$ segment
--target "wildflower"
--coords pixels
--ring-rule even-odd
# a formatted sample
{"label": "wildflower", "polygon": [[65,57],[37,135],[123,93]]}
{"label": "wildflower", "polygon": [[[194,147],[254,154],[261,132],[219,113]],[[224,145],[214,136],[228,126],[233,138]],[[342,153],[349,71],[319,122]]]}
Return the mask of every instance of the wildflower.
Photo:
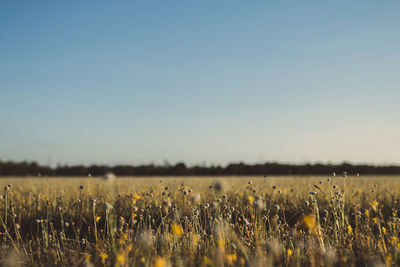
{"label": "wildflower", "polygon": [[311,231],[314,231],[316,227],[316,222],[314,217],[310,215],[308,215],[303,218],[303,222],[307,228]]}
{"label": "wildflower", "polygon": [[382,231],[386,236],[387,229],[384,227],[382,227]]}
{"label": "wildflower", "polygon": [[353,230],[351,226],[349,224],[347,227],[347,231],[348,235],[351,235]]}
{"label": "wildflower", "polygon": [[387,266],[391,266],[392,258],[392,257],[390,254],[386,256],[386,262]]}
{"label": "wildflower", "polygon": [[203,262],[203,266],[213,266],[213,262],[212,261],[209,257],[205,256],[204,255]]}
{"label": "wildflower", "polygon": [[248,196],[248,201],[250,205],[253,205],[254,199],[254,197],[250,196]]}
{"label": "wildflower", "polygon": [[116,260],[117,266],[118,264],[120,265],[124,265],[126,260],[125,256],[122,254],[118,254]]}
{"label": "wildflower", "polygon": [[225,244],[224,240],[220,238],[218,240],[218,247],[221,249],[223,249]]}
{"label": "wildflower", "polygon": [[91,256],[92,255],[88,254],[85,256],[85,260],[88,264],[90,262]]}
{"label": "wildflower", "polygon": [[236,254],[227,254],[226,256],[226,260],[228,264],[229,265],[233,265],[234,263],[237,259],[237,258]]}
{"label": "wildflower", "polygon": [[287,250],[287,257],[290,257],[293,253],[293,252],[290,248],[288,249]]}
{"label": "wildflower", "polygon": [[103,251],[100,255],[101,259],[101,261],[104,265],[105,263],[105,262],[108,257],[109,256],[105,253]]}
{"label": "wildflower", "polygon": [[368,217],[369,217],[369,211],[367,208],[364,212],[365,216]]}
{"label": "wildflower", "polygon": [[183,234],[183,230],[181,226],[179,224],[175,223],[172,226],[172,232],[174,236],[182,236]]}
{"label": "wildflower", "polygon": [[118,223],[119,223],[119,226],[123,227],[125,224],[125,220],[122,215],[121,217],[120,215],[120,219]]}
{"label": "wildflower", "polygon": [[165,259],[161,257],[157,257],[155,261],[154,267],[164,267],[168,264],[167,263]]}

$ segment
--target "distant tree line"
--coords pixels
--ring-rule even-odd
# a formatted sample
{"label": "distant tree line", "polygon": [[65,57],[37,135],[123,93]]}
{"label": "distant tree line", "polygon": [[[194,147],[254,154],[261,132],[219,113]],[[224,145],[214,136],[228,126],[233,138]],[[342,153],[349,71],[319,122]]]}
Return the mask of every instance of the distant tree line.
{"label": "distant tree line", "polygon": [[93,176],[101,176],[109,172],[111,172],[118,176],[190,176],[194,175],[199,176],[247,175],[329,175],[333,172],[340,174],[346,172],[350,175],[358,174],[365,175],[386,175],[400,174],[400,166],[394,165],[377,166],[373,165],[359,165],[347,163],[335,164],[286,164],[270,162],[263,164],[232,163],[224,167],[219,165],[205,166],[187,166],[183,163],[160,165],[149,164],[136,166],[128,165],[107,166],[105,165],[93,165],[87,166],[81,165],[67,166],[69,165],[58,166],[54,168],[40,165],[35,162],[14,162],[10,161],[4,162],[0,161],[0,176]]}

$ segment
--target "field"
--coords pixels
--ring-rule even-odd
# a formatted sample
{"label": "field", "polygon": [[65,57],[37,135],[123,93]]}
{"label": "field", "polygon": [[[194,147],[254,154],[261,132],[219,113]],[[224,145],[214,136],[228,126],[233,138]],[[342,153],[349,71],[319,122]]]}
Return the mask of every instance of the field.
{"label": "field", "polygon": [[53,265],[88,266],[319,266],[392,266],[400,264],[399,220],[400,180],[396,177],[375,177],[339,176],[319,177],[285,177],[165,178],[120,178],[110,182],[99,178],[3,178],[0,200],[0,253],[2,266],[24,265],[49,266]]}

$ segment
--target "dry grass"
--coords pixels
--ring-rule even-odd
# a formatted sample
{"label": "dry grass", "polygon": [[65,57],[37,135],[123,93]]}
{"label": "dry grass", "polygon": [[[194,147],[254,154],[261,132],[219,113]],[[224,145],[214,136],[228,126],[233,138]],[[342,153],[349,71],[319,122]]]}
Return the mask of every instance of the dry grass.
{"label": "dry grass", "polygon": [[400,220],[398,216],[400,180],[393,177],[335,177],[296,177],[264,178],[242,178],[228,177],[219,179],[203,178],[121,178],[111,183],[97,178],[34,179],[18,178],[1,180],[4,186],[1,193],[0,208],[0,255],[3,266],[15,264],[36,265],[157,266],[309,266],[341,266],[398,265]]}

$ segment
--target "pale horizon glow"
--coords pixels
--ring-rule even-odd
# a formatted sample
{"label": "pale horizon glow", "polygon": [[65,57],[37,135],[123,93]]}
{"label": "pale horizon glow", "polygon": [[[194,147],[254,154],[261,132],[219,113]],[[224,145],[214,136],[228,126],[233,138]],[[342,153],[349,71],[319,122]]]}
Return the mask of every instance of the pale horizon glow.
{"label": "pale horizon glow", "polygon": [[271,161],[296,163],[311,162],[343,162],[382,164],[400,164],[400,34],[400,2],[328,1],[255,2],[233,1],[124,1],[118,2],[102,1],[91,2],[73,1],[49,1],[2,1],[0,8],[0,160],[36,161],[42,164],[139,164],[183,161],[188,164],[226,164],[233,162],[257,163]]}

